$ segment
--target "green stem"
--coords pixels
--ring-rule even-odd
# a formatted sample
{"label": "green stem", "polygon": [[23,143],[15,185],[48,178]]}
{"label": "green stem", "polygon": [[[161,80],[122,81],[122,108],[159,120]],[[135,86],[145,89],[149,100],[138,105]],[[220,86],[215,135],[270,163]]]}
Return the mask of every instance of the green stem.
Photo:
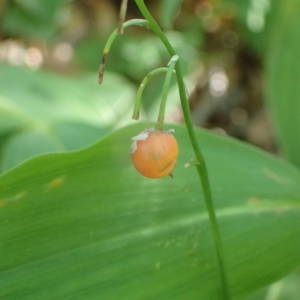
{"label": "green stem", "polygon": [[[207,169],[205,161],[199,146],[197,142],[194,130],[185,86],[180,62],[177,63],[175,68],[182,108],[184,116],[189,137],[198,163],[196,167],[203,189],[205,201],[209,216],[211,228],[216,250],[216,255],[220,273],[220,277],[223,295],[223,299],[230,299],[229,289],[224,259],[223,249],[221,236],[215,212]],[[145,4],[143,0],[134,0],[145,19],[149,21],[149,27],[160,39],[165,46],[169,54],[172,56],[176,55],[176,52],[170,43],[168,39],[156,21],[152,16]]]}
{"label": "green stem", "polygon": [[163,128],[165,113],[167,100],[170,87],[173,73],[174,73],[175,66],[179,58],[179,56],[177,55],[173,55],[168,64],[168,69],[162,90],[161,100],[158,118],[157,123],[157,129],[159,130],[163,130]]}
{"label": "green stem", "polygon": [[[104,74],[106,61],[108,55],[110,51],[111,47],[115,40],[119,35],[119,33],[118,29],[117,29],[112,32],[107,41],[105,45],[104,49],[102,53],[101,63],[99,67],[98,78],[98,82],[100,85],[103,81]],[[128,21],[127,21],[122,24],[122,28],[128,28],[126,27],[137,26],[148,27],[150,23],[146,20],[142,19],[133,19]]]}
{"label": "green stem", "polygon": [[119,19],[118,33],[121,34],[125,33],[124,32],[124,23],[126,16],[127,8],[128,4],[128,0],[122,0],[121,5]]}
{"label": "green stem", "polygon": [[134,110],[132,118],[136,120],[140,119],[139,118],[141,105],[142,97],[144,90],[150,80],[155,76],[168,71],[168,68],[166,67],[161,67],[153,70],[146,75],[139,86],[138,90],[137,91],[134,103]]}

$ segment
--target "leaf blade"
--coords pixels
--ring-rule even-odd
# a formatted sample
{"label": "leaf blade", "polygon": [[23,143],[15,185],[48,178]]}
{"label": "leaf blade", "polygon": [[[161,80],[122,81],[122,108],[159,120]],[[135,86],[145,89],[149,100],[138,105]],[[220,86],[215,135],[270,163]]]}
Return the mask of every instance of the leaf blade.
{"label": "leaf blade", "polygon": [[[145,125],[127,127],[84,151],[65,154],[52,154],[36,158],[1,177],[1,199],[6,199],[6,204],[0,208],[0,218],[2,250],[0,296],[13,297],[28,295],[28,299],[74,297],[114,299],[124,295],[131,299],[151,298],[180,299],[184,296],[189,299],[218,297],[219,281],[212,240],[210,234],[209,225],[198,183],[195,170],[183,168],[184,162],[192,156],[183,127],[175,126],[181,149],[181,153],[174,179],[148,180],[138,176],[130,165],[129,154],[130,138],[138,133]],[[300,260],[299,222],[300,190],[298,183],[300,176],[296,169],[281,161],[245,145],[198,130],[197,135],[201,141],[211,176],[215,201],[223,238],[232,292],[236,296],[244,295],[279,278],[290,271]],[[18,194],[20,199],[14,200]],[[241,169],[241,162],[245,163]]]}

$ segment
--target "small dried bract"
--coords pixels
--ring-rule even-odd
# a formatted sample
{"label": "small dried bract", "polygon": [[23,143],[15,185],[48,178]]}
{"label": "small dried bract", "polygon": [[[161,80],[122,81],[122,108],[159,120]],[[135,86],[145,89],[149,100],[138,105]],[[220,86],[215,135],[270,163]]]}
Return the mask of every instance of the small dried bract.
{"label": "small dried bract", "polygon": [[178,145],[176,140],[172,133],[174,131],[161,131],[150,128],[145,130],[138,135],[133,138],[133,143],[131,149],[131,155],[133,163],[138,172],[144,176],[150,178],[161,178],[170,175],[175,166],[178,155]]}

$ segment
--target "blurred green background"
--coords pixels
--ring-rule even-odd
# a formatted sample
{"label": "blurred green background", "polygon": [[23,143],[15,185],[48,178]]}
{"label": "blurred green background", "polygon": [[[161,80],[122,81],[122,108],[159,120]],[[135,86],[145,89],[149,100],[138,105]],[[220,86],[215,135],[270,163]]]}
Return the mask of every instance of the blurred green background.
{"label": "blurred green background", "polygon": [[[1,171],[5,170],[34,154],[49,151],[74,150],[92,143],[115,128],[130,122],[133,96],[138,85],[145,74],[152,69],[167,64],[168,57],[157,38],[141,28],[129,29],[126,35],[118,39],[109,56],[104,87],[95,86],[101,52],[106,39],[117,23],[120,1],[97,0],[66,1],[26,0],[2,1],[1,11],[0,72],[0,99],[2,160]],[[148,1],[151,9],[175,46],[183,61],[186,82],[189,90],[192,111],[195,124],[209,128],[223,134],[228,134],[257,145],[269,151],[277,152],[278,148],[264,104],[264,59],[270,36],[269,31],[276,11],[275,4],[268,0],[230,1],[189,0],[177,1]],[[157,77],[145,91],[143,119],[152,120],[156,119],[162,79]],[[167,121],[181,122],[182,118],[176,86],[171,89],[168,105]],[[140,17],[133,1],[129,1],[128,18]],[[28,146],[18,147],[28,140]]]}
{"label": "blurred green background", "polygon": [[[114,128],[129,123],[134,92],[143,77],[150,69],[167,64],[168,57],[157,38],[140,28],[129,29],[126,35],[119,38],[112,49],[108,60],[105,84],[101,89],[95,85],[101,52],[107,37],[117,23],[120,1],[102,0],[61,1],[33,0],[3,0],[0,11],[1,16],[0,47],[0,112],[3,117],[0,131],[2,135],[1,143],[4,144],[2,170],[16,163],[13,157],[5,158],[18,141],[16,134],[21,134],[20,138],[47,139],[46,146],[37,150],[42,152],[48,148],[52,151],[74,149],[93,142]],[[277,132],[283,143],[283,148],[290,148],[287,134],[278,128],[273,129],[265,104],[268,94],[268,79],[279,89],[283,78],[272,78],[272,74],[282,72],[277,60],[270,66],[271,61],[282,43],[276,32],[284,26],[283,18],[284,12],[296,5],[298,1],[290,0],[283,4],[278,1],[264,0],[185,0],[159,0],[147,2],[182,58],[194,121],[196,125],[207,127],[222,134],[228,134],[278,154],[278,143],[274,136]],[[151,121],[156,117],[161,86],[161,78],[157,78],[145,91],[143,118]],[[167,121],[183,121],[175,85],[169,98]],[[140,17],[134,2],[129,0],[128,18]],[[69,137],[73,127],[80,137],[80,131],[87,133],[82,141]],[[30,149],[24,149],[24,158],[31,153]],[[297,52],[300,43],[294,43],[295,49],[290,51]],[[276,105],[274,114],[283,107]],[[293,90],[287,83],[285,90]],[[287,60],[283,67],[291,65]],[[291,152],[292,159],[299,162]],[[285,149],[288,154],[293,150]],[[22,114],[21,121],[18,114]]]}
{"label": "blurred green background", "polygon": [[[97,84],[97,75],[102,49],[109,34],[117,24],[120,1],[104,0],[1,0],[0,5],[0,172],[4,172],[31,157],[41,153],[77,150],[92,144],[115,129],[131,122],[132,104],[135,92],[142,78],[153,68],[165,65],[169,59],[157,38],[142,28],[129,29],[114,45],[108,59],[104,83],[101,89]],[[284,156],[296,165],[300,165],[299,145],[300,115],[300,83],[300,60],[295,58],[300,54],[300,6],[297,0],[282,1],[276,0],[155,0],[146,1],[183,60],[185,78],[188,89],[194,123],[225,135],[229,135],[258,146],[272,153]],[[298,299],[299,276],[296,274],[263,291],[252,299]],[[157,114],[162,79],[158,77],[145,90],[142,120],[154,120]],[[180,108],[177,88],[174,83],[170,93],[166,118],[170,122],[183,122],[183,117]],[[133,1],[129,1],[127,18],[138,18],[140,15]]]}

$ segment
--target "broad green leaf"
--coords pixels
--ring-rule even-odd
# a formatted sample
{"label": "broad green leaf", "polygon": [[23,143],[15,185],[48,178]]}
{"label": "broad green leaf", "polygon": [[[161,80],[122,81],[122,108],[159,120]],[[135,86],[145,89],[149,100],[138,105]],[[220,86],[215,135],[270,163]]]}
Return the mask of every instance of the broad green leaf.
{"label": "broad green leaf", "polygon": [[56,152],[66,150],[63,144],[54,136],[50,133],[42,132],[26,132],[22,133],[16,134],[9,138],[7,140],[3,146],[1,158],[0,172],[9,169],[18,165],[23,161],[39,154],[45,153]]}
{"label": "broad green leaf", "polygon": [[[54,74],[42,71],[32,71],[22,68],[18,68],[5,65],[0,65],[0,113],[4,110],[10,109],[10,114],[16,113],[25,115],[31,124],[37,126],[41,123],[45,124],[62,121],[80,121],[89,123],[93,125],[109,125],[118,123],[126,111],[131,109],[134,90],[132,86],[121,77],[108,73],[101,88],[96,83],[95,74],[81,76],[74,78],[68,78]],[[119,87],[114,89],[114,86]]]}
{"label": "broad green leaf", "polygon": [[[207,214],[195,169],[183,167],[193,156],[184,127],[174,125],[180,148],[180,155],[173,179],[150,180],[140,176],[132,167],[129,153],[131,138],[148,125],[139,124],[118,131],[89,148],[78,152],[45,155],[29,161],[0,177],[0,229],[0,298],[7,299],[211,299],[219,299],[219,278]],[[261,151],[228,138],[217,136],[202,130],[197,130],[197,136],[207,160],[223,240],[231,291],[234,297],[241,297],[277,280],[293,270],[300,262],[300,172],[292,166]]]}
{"label": "broad green leaf", "polygon": [[[22,111],[14,102],[9,100],[9,99],[2,96],[1,89],[0,92],[0,133],[5,133],[27,126],[33,122],[31,118],[22,112]],[[1,73],[0,76],[1,78]]]}
{"label": "broad green leaf", "polygon": [[[6,170],[37,154],[62,150],[76,150],[92,144],[102,137],[114,127],[119,125],[131,108],[134,91],[133,87],[120,77],[112,74],[106,74],[105,82],[100,88],[96,83],[95,76],[88,75],[75,78],[69,78],[41,71],[32,71],[0,64],[0,134],[7,135],[6,139],[1,141],[1,146],[3,145],[0,170]],[[28,136],[28,141],[24,140]],[[23,132],[20,136],[19,131]],[[114,89],[113,86],[119,87]]]}
{"label": "broad green leaf", "polygon": [[18,165],[24,161],[37,155],[44,153],[59,152],[77,150],[85,147],[94,143],[95,141],[104,136],[111,130],[106,127],[98,127],[88,124],[73,122],[62,122],[51,126],[54,128],[46,128],[38,131],[33,129],[19,133],[12,134],[10,137],[6,137],[1,145],[2,149],[0,161],[0,173]]}
{"label": "broad green leaf", "polygon": [[54,133],[57,137],[63,144],[66,150],[75,150],[86,147],[88,145],[95,143],[95,141],[101,138],[112,130],[108,127],[104,127],[94,126],[87,124],[76,122],[60,122],[53,125]]}
{"label": "broad green leaf", "polygon": [[291,0],[287,1],[278,1],[278,14],[276,20],[273,25],[272,37],[267,58],[267,95],[269,105],[277,134],[283,151],[290,161],[300,167],[300,141],[299,137],[300,123],[300,87],[299,83],[300,73],[300,63],[297,58],[300,52],[300,37],[299,33],[300,21],[299,15],[300,7],[300,2],[296,0]]}

